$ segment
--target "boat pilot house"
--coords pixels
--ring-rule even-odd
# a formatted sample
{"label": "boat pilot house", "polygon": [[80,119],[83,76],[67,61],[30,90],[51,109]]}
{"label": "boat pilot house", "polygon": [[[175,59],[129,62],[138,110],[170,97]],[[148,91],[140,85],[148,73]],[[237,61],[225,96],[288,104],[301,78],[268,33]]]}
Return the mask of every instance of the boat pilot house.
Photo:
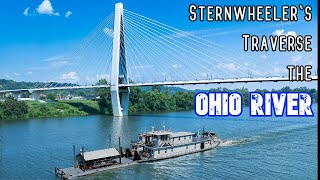
{"label": "boat pilot house", "polygon": [[94,169],[106,166],[109,166],[114,164],[119,163],[120,154],[119,153],[115,148],[111,148],[109,149],[105,149],[93,151],[85,152],[82,151],[81,153],[76,156],[77,161],[80,169]]}

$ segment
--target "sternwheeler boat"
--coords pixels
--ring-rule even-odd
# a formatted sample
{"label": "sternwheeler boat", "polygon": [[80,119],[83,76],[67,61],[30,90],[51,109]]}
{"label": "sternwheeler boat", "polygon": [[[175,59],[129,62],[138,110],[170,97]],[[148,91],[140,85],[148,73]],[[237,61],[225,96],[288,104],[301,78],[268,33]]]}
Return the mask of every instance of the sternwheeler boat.
{"label": "sternwheeler boat", "polygon": [[206,132],[204,131],[195,133],[189,132],[172,132],[168,129],[156,130],[152,127],[151,131],[138,134],[138,141],[131,141],[131,148],[127,148],[124,152],[122,149],[119,137],[119,151],[115,148],[104,149],[93,151],[85,152],[83,148],[81,148],[80,153],[76,155],[74,145],[74,166],[67,168],[55,168],[55,174],[63,179],[70,179],[88,175],[100,172],[118,168],[130,166],[139,163],[161,160],[204,151],[212,149],[216,147],[220,144],[220,140],[217,134],[212,132]]}
{"label": "sternwheeler boat", "polygon": [[132,147],[133,153],[137,153],[141,159],[137,159],[138,162],[142,162],[159,160],[164,159],[171,158],[193,153],[204,151],[212,149],[216,147],[220,144],[220,139],[216,133],[208,132],[198,133],[186,132],[172,132],[169,130],[155,130],[153,129],[149,132],[143,133],[138,135],[138,141],[132,143]]}

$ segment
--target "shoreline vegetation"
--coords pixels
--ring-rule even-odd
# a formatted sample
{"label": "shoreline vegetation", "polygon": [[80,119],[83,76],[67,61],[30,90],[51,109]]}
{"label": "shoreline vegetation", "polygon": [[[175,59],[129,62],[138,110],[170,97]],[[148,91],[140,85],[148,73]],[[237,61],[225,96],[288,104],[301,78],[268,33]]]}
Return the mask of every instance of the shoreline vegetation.
{"label": "shoreline vegetation", "polygon": [[[60,117],[76,116],[97,115],[112,115],[112,110],[110,92],[110,88],[99,88],[101,89],[93,90],[78,91],[68,92],[66,91],[62,93],[68,94],[74,93],[78,95],[83,95],[88,94],[92,96],[99,97],[99,99],[91,100],[77,100],[73,99],[67,100],[55,100],[55,93],[60,93],[62,92],[46,92],[46,98],[41,101],[19,101],[15,100],[11,97],[4,97],[4,101],[0,101],[0,120],[7,120],[24,119],[37,118]],[[134,87],[130,88],[130,95],[129,114],[135,114],[143,112],[166,112],[192,110],[194,105],[194,95],[198,92],[239,92],[243,97],[243,105],[248,107],[249,99],[249,91],[245,88],[232,90],[225,88],[216,88],[208,90],[187,90],[182,88],[172,87],[155,86],[147,88]],[[313,97],[314,103],[318,102],[318,89],[311,89],[303,87],[292,89],[289,87],[285,87],[278,90],[273,89],[272,92],[308,92]],[[263,93],[271,91],[264,89],[262,90],[258,89],[254,91],[257,92]],[[106,80],[102,79],[96,84],[107,84]],[[14,84],[16,88],[18,85]]]}

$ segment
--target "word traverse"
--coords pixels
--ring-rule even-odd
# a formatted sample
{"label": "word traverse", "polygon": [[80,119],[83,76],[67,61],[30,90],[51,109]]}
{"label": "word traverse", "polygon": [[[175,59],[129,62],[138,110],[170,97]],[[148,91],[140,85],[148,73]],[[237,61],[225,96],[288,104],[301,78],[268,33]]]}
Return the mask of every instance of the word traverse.
{"label": "word traverse", "polygon": [[298,52],[303,51],[309,52],[312,51],[311,44],[312,36],[310,35],[303,36],[299,35],[298,36],[288,35],[280,35],[270,36],[268,37],[264,35],[260,38],[258,36],[254,35],[246,34],[242,34],[242,38],[244,39],[244,51],[249,51],[247,50],[256,51],[266,52],[269,51],[278,51],[282,52],[291,51],[291,52],[298,51]]}

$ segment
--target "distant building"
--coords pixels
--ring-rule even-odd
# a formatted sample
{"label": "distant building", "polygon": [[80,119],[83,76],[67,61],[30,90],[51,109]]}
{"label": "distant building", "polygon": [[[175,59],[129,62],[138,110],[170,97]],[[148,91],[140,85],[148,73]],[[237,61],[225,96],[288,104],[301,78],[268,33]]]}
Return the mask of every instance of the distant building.
{"label": "distant building", "polygon": [[80,100],[84,100],[85,98],[81,96],[74,96],[76,97],[72,97],[69,99]]}
{"label": "distant building", "polygon": [[32,101],[34,99],[30,98],[18,98],[18,101]]}
{"label": "distant building", "polygon": [[[97,100],[99,98],[95,96],[85,96],[84,98],[87,100]],[[99,97],[100,98],[100,97]]]}

